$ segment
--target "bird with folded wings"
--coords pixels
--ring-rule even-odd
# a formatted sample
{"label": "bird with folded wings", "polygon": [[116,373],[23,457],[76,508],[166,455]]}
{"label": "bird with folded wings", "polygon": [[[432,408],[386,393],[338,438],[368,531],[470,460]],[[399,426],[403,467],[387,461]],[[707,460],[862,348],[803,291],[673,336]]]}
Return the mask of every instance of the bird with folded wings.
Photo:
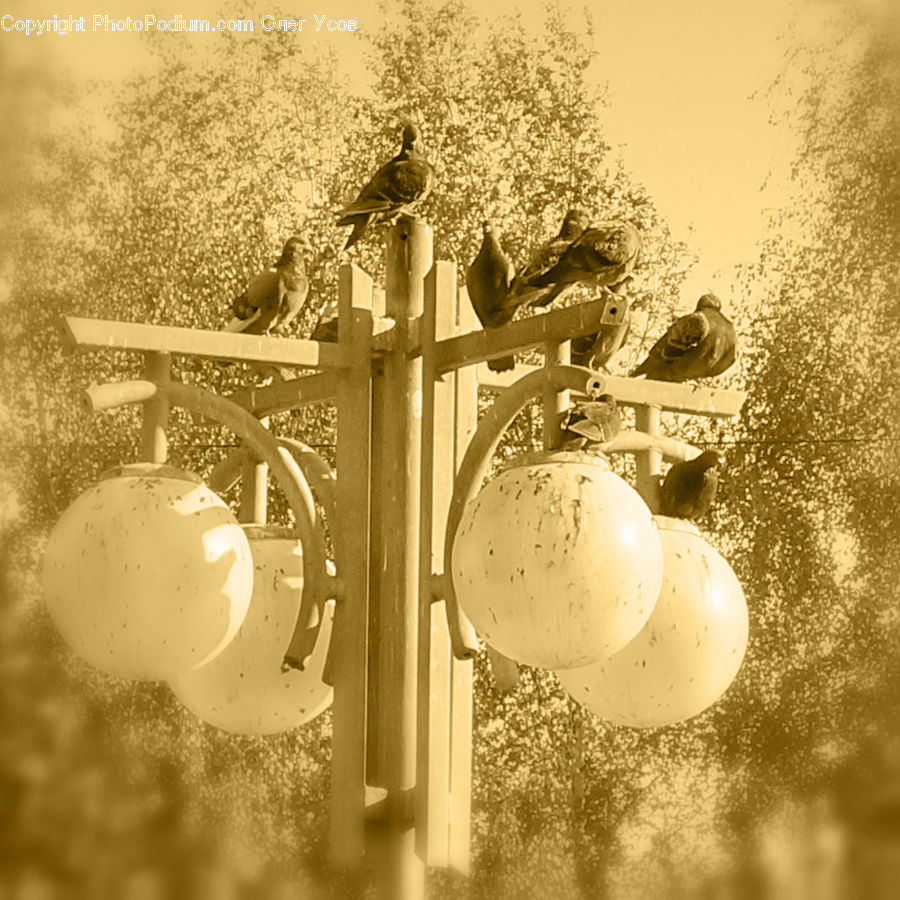
{"label": "bird with folded wings", "polygon": [[682,382],[691,379],[716,376],[724,372],[735,362],[737,341],[733,325],[721,312],[721,302],[714,294],[705,294],[700,298],[693,313],[678,318],[667,330],[651,349],[646,359],[631,372],[631,376],[644,375],[649,379],[671,382]]}
{"label": "bird with folded wings", "polygon": [[255,276],[247,287],[232,303],[233,317],[224,331],[251,334],[266,334],[284,329],[299,313],[306,299],[310,287],[306,270],[305,255],[313,249],[307,237],[296,235],[288,239],[279,258],[273,266]]}
{"label": "bird with folded wings", "polygon": [[422,147],[422,134],[417,124],[407,123],[403,128],[401,149],[398,155],[380,167],[359,193],[356,199],[339,212],[338,226],[352,225],[353,229],[343,249],[348,249],[360,240],[370,225],[376,222],[388,221],[399,215],[408,213],[412,207],[425,199],[430,193],[434,179],[434,169],[424,155]]}

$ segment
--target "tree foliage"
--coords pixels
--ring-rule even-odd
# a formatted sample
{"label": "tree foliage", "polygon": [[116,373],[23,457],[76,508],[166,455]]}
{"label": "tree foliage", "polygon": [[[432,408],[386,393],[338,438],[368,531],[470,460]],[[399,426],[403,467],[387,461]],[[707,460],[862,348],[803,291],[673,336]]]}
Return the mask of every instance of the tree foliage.
{"label": "tree foliage", "polygon": [[[46,71],[28,72],[4,100],[18,126],[19,143],[5,147],[3,246],[10,262],[0,268],[8,315],[0,364],[3,483],[3,549],[0,776],[5,811],[0,846],[11,863],[0,885],[38,877],[102,896],[124,896],[124,883],[150,871],[174,888],[201,882],[217,866],[259,896],[288,881],[304,896],[322,896],[330,716],[273,739],[236,738],[197,723],[158,685],[126,685],[90,672],[65,651],[40,606],[39,566],[45,536],[62,509],[108,465],[136,458],[138,418],[128,410],[85,421],[74,399],[83,385],[137,375],[136,361],[123,354],[66,355],[55,324],[63,313],[214,329],[225,321],[230,300],[297,229],[315,243],[310,300],[292,333],[305,337],[334,296],[339,245],[334,214],[397,148],[400,121],[419,120],[439,178],[423,212],[435,229],[435,256],[466,266],[478,250],[483,218],[492,218],[515,261],[556,230],[568,206],[581,205],[595,218],[627,217],[641,226],[646,242],[633,293],[639,309],[620,365],[627,369],[669,321],[673,309],[694,306],[678,290],[691,261],[641,186],[611,154],[603,129],[604,92],[587,77],[593,51],[590,24],[579,34],[553,9],[538,40],[519,18],[485,21],[459,0],[429,6],[399,0],[368,48],[372,91],[358,97],[336,78],[333,58],[308,55],[282,35],[224,36],[201,65],[185,59],[173,41],[157,41],[158,66],[119,88],[85,126],[70,112],[89,101]],[[798,200],[774,219],[758,265],[742,271],[734,316],[744,346],[740,364],[717,383],[751,391],[739,425],[666,417],[667,429],[695,443],[728,445],[729,465],[721,502],[704,524],[738,573],[751,607],[751,646],[743,670],[725,700],[690,723],[646,732],[615,728],[579,711],[548,672],[526,671],[515,695],[496,694],[484,658],[477,660],[473,816],[475,871],[470,887],[433,875],[442,896],[587,898],[690,894],[739,859],[779,804],[849,781],[841,773],[885,744],[896,673],[897,469],[898,165],[897,48],[874,23],[853,20],[833,54],[792,61],[809,69],[809,89],[795,100],[804,146],[795,170]],[[205,474],[235,440],[223,430],[174,417],[173,460]],[[323,405],[273,419],[273,427],[333,452],[332,412]],[[174,375],[224,392],[248,377],[241,369],[182,359]],[[351,257],[380,280],[383,266],[377,229]],[[511,453],[533,442],[540,418],[527,410],[508,441]]]}
{"label": "tree foliage", "polygon": [[[314,891],[322,864],[329,716],[294,734],[266,740],[238,739],[201,725],[180,710],[162,686],[125,686],[87,671],[64,650],[40,606],[39,564],[46,533],[62,510],[109,465],[132,460],[137,452],[137,413],[127,410],[85,421],[74,399],[85,384],[138,376],[137,361],[123,354],[66,355],[56,327],[63,313],[212,329],[225,321],[230,300],[295,230],[306,230],[315,245],[309,306],[295,323],[295,334],[306,335],[335,292],[337,233],[334,213],[396,148],[402,118],[419,119],[440,179],[424,212],[436,228],[435,256],[466,264],[475,254],[486,214],[497,222],[516,257],[555,231],[569,204],[582,203],[596,216],[630,216],[647,230],[647,270],[666,269],[657,286],[666,303],[674,304],[684,256],[641,187],[607,159],[597,94],[584,80],[591,46],[552,13],[540,43],[516,19],[492,34],[456,1],[434,8],[404,4],[370,49],[375,102],[354,96],[336,79],[333,59],[302,55],[285,36],[225,37],[201,64],[184,58],[174,41],[158,41],[156,67],[115,90],[105,103],[89,97],[94,116],[85,123],[62,113],[89,102],[72,87],[53,82],[52,73],[28,74],[20,117],[27,127],[5,203],[12,270],[8,352],[1,371],[9,430],[4,463],[23,505],[7,536],[18,562],[6,572],[17,602],[4,606],[4,637],[30,651],[11,657],[4,718],[17,724],[0,760],[12,797],[4,840],[15,862],[7,878],[40,877],[78,890],[120,894],[127,879],[148,873],[174,888],[203,878],[203,866],[218,861],[235,877],[260,887],[287,876]],[[531,745],[532,717],[512,714],[501,754],[494,707],[480,719],[476,826],[481,892],[507,878],[515,846],[543,847],[535,866],[559,859],[566,815],[546,816],[548,801],[564,813],[572,781],[558,754],[569,755],[570,707],[553,680],[536,672],[530,681],[543,706],[542,743]],[[175,416],[172,429],[172,458],[204,473],[234,441],[226,432]],[[330,412],[324,406],[277,418],[275,428],[331,450]],[[247,376],[203,361],[176,360],[175,376],[225,391]],[[377,231],[355,258],[379,279],[382,265]],[[25,114],[39,105],[51,112],[52,129]],[[35,709],[27,699],[35,691],[48,698],[48,710]],[[549,792],[542,802],[532,794],[537,779]],[[498,832],[497,809],[514,828]],[[571,887],[571,863],[559,876]],[[509,799],[495,805],[497,784]]]}
{"label": "tree foliage", "polygon": [[848,5],[833,24],[837,38],[827,54],[796,50],[790,66],[805,72],[807,89],[790,99],[802,143],[793,171],[794,202],[774,215],[757,265],[743,273],[746,290],[764,293],[763,313],[755,327],[762,340],[746,381],[750,396],[730,459],[729,503],[717,516],[728,534],[742,536],[733,559],[751,602],[752,647],[734,693],[734,718],[717,730],[717,741],[734,770],[730,798],[731,821],[757,825],[788,797],[803,801],[835,790],[836,773],[871,741],[886,747],[894,733],[897,614],[897,477],[900,442],[896,380],[900,360],[897,345],[900,158],[898,103],[900,52],[889,9],[865,13]]}

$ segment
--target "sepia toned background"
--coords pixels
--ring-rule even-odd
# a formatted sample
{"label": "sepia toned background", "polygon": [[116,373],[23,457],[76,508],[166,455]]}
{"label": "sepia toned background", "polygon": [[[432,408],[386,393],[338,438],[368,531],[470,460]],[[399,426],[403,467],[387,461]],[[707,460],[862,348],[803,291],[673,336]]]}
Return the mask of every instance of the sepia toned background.
{"label": "sepia toned background", "polygon": [[[555,229],[568,206],[583,205],[594,218],[625,217],[641,225],[646,247],[632,291],[642,306],[614,373],[628,372],[671,319],[712,288],[739,330],[743,353],[717,384],[750,392],[737,422],[696,424],[666,417],[665,428],[700,446],[718,446],[728,457],[719,502],[701,526],[741,579],[750,609],[751,642],[742,670],[725,698],[682,726],[643,731],[614,727],[579,710],[548,672],[526,670],[517,692],[500,697],[481,658],[476,665],[472,878],[465,883],[431,872],[434,897],[559,898],[888,898],[900,876],[900,401],[897,388],[900,314],[900,19],[892,0],[737,4],[703,0],[554,4],[350,2],[282,13],[358,21],[357,33],[0,35],[0,663],[0,898],[343,897],[325,865],[330,714],[269,739],[231,736],[193,718],[163,685],[118,681],[90,670],[64,647],[42,606],[40,566],[48,533],[64,509],[108,467],[138,458],[138,417],[128,409],[88,420],[74,400],[84,385],[137,375],[136,361],[121,354],[65,355],[56,324],[66,314],[208,328],[225,325],[231,300],[297,229],[313,241],[310,299],[292,332],[306,338],[334,296],[343,232],[334,214],[398,147],[399,121],[417,119],[438,177],[423,212],[435,229],[435,258],[471,262],[488,216],[516,262]],[[120,9],[10,5],[0,10],[15,17],[165,14],[256,18],[277,8],[198,3]],[[235,442],[229,432],[174,416],[172,461],[204,475]],[[273,418],[273,428],[305,440],[333,462],[333,412],[323,404]],[[176,360],[176,377],[225,391],[247,375],[209,362]],[[526,409],[501,452],[510,457],[540,440],[540,413]],[[351,258],[380,279],[383,267],[377,233],[355,248]]]}

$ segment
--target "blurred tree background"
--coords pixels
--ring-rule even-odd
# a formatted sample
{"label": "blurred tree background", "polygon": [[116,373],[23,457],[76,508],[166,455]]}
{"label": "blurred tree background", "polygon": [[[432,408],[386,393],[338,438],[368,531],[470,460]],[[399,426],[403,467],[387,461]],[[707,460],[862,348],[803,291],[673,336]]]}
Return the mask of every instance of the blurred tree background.
{"label": "blurred tree background", "polygon": [[[188,60],[175,37],[153,36],[158,65],[107,94],[85,95],[44,68],[6,65],[3,119],[17,124],[0,137],[7,178],[0,183],[0,298],[5,315],[0,364],[0,575],[0,897],[341,897],[325,870],[330,714],[297,731],[268,739],[231,736],[194,720],[161,685],[124,683],[92,672],[64,648],[41,605],[40,564],[47,535],[61,511],[106,468],[137,458],[138,418],[133,409],[85,420],[73,399],[83,385],[136,375],[136,360],[117,354],[64,355],[56,324],[64,313],[215,329],[226,322],[230,300],[297,229],[313,240],[310,301],[292,331],[305,338],[334,298],[342,234],[333,215],[398,147],[399,121],[418,119],[439,178],[423,212],[435,228],[435,256],[467,265],[478,251],[483,218],[492,218],[517,263],[577,203],[595,217],[628,217],[642,227],[646,244],[634,290],[637,326],[616,365],[626,372],[678,310],[694,307],[678,290],[693,260],[603,137],[604,94],[586,75],[598,38],[551,9],[539,38],[518,18],[486,22],[459,0],[429,6],[401,0],[367,49],[372,88],[361,95],[338,77],[334,57],[302,51],[289,35],[222,36],[203,61]],[[718,384],[751,392],[739,422],[696,424],[668,417],[664,425],[698,444],[723,446],[729,461],[721,501],[702,525],[739,574],[751,611],[751,643],[742,671],[723,701],[688,724],[647,731],[613,727],[578,710],[549,673],[525,670],[516,693],[498,696],[482,657],[476,663],[472,879],[466,884],[432,872],[435,896],[519,898],[770,897],[887,897],[900,871],[898,536],[900,253],[900,50],[893,12],[854,4],[840,11],[832,53],[809,56],[799,44],[786,56],[785,72],[804,71],[808,88],[790,100],[801,139],[794,202],[774,215],[757,264],[740,270],[729,311],[744,342],[741,360]],[[235,441],[228,432],[174,417],[172,461],[204,474]],[[324,405],[273,417],[273,428],[311,443],[333,460],[333,413]],[[248,374],[199,361],[175,360],[176,377],[228,391]],[[511,454],[538,440],[539,420],[531,411],[523,415],[506,449]],[[381,278],[380,243],[374,235],[354,250],[354,261]]]}

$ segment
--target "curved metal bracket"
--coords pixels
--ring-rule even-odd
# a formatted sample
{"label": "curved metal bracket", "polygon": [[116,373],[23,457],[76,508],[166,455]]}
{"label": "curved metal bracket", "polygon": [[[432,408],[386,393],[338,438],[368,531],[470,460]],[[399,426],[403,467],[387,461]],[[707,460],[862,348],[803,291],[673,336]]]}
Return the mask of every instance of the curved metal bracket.
{"label": "curved metal bracket", "polygon": [[[285,439],[278,440],[250,413],[231,401],[198,387],[174,382],[158,383],[141,381],[115,383],[90,387],[85,393],[87,406],[92,411],[117,407],[128,403],[145,401],[154,396],[166,396],[170,403],[217,422],[226,427],[243,440],[249,450],[266,463],[285,496],[295,518],[294,531],[309,561],[308,576],[304,578],[304,587],[296,630],[285,657],[285,665],[302,668],[302,663],[314,649],[318,628],[307,627],[306,623],[321,620],[321,609],[330,590],[321,524],[316,522],[315,507],[309,485],[296,455],[308,461],[313,451],[298,442]],[[225,465],[218,475],[220,479],[226,476],[229,467]]]}
{"label": "curved metal bracket", "polygon": [[316,510],[315,497],[324,508],[326,520],[333,525],[335,518],[335,474],[325,460],[307,445],[293,438],[277,437],[276,441],[282,454],[291,466],[295,467],[307,494],[308,512],[313,525],[314,539],[310,548],[314,580],[310,585],[304,579],[304,588],[296,628],[284,657],[285,666],[302,669],[304,661],[311,651],[310,644],[315,645],[324,605],[329,599],[339,599],[339,582],[330,574],[323,527]]}
{"label": "curved metal bracket", "polygon": [[279,445],[288,449],[302,472],[312,492],[324,508],[326,520],[333,523],[335,514],[335,492],[336,478],[333,470],[326,460],[309,446],[297,439],[279,436],[275,438]]}
{"label": "curved metal bracket", "polygon": [[477,639],[474,628],[459,606],[452,580],[451,570],[453,544],[465,507],[477,495],[487,474],[491,460],[504,433],[516,416],[529,401],[542,395],[545,389],[572,390],[587,393],[603,393],[605,386],[603,377],[590,369],[570,364],[541,368],[526,375],[498,394],[494,402],[480,421],[470,441],[457,474],[448,512],[444,546],[443,575],[438,577],[435,586],[436,592],[445,600],[453,655],[460,659],[470,659],[477,654]]}

